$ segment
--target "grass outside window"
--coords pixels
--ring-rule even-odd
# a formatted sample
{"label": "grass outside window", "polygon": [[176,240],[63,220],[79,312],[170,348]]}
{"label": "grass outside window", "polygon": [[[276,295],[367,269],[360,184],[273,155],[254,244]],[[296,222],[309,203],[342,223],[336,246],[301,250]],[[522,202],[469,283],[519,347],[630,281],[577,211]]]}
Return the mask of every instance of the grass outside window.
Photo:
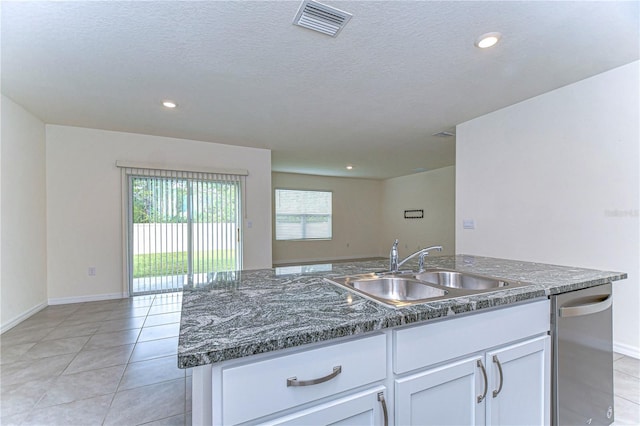
{"label": "grass outside window", "polygon": [[[164,276],[181,275],[187,274],[188,270],[188,256],[186,251],[179,252],[141,254],[133,256],[133,278],[138,278]],[[234,270],[236,269],[236,255],[235,250],[213,250],[209,251],[194,252],[193,257],[193,274]]]}

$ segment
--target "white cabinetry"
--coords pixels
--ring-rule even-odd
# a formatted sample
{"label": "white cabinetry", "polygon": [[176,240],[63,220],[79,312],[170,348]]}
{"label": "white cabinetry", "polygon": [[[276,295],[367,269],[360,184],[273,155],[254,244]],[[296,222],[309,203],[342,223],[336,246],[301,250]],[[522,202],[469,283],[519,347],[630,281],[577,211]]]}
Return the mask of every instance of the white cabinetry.
{"label": "white cabinetry", "polygon": [[394,331],[395,419],[397,425],[541,425],[550,423],[550,368],[549,309],[548,300],[525,305]]}
{"label": "white cabinetry", "polygon": [[489,389],[486,398],[488,423],[492,425],[535,425],[549,424],[550,381],[549,360],[549,336],[542,336],[537,338],[488,352],[485,359],[488,371]]}
{"label": "white cabinetry", "polygon": [[271,421],[265,422],[266,425],[342,425],[346,426],[383,425],[385,421],[385,415],[383,404],[387,404],[383,398],[385,394],[383,385],[372,389],[332,401]]}
{"label": "white cabinetry", "polygon": [[474,357],[425,371],[399,379],[395,381],[396,417],[396,425],[484,425],[485,416],[483,403],[476,403],[478,384],[481,380],[478,365],[479,357]]}
{"label": "white cabinetry", "polygon": [[282,425],[342,424],[347,425],[384,425],[386,416],[389,425],[485,425],[550,424],[550,379],[549,300],[539,301],[445,319],[413,326],[385,330],[357,337],[243,358],[195,368],[193,374],[193,425],[269,424]]}
{"label": "white cabinetry", "polygon": [[549,339],[546,335],[540,337],[488,352],[482,356],[478,356],[447,364],[399,379],[395,380],[396,416],[396,424],[401,425],[539,425],[549,424],[548,409],[548,349]]}
{"label": "white cabinetry", "polygon": [[[226,425],[263,423],[272,421],[276,424],[309,424],[325,416],[339,422],[353,417],[353,421],[379,417],[377,394],[384,391],[382,384],[387,375],[386,334],[376,333],[370,336],[319,346],[305,347],[273,356],[240,359],[213,368],[213,410],[212,423]],[[208,424],[206,420],[203,415],[203,423]]]}

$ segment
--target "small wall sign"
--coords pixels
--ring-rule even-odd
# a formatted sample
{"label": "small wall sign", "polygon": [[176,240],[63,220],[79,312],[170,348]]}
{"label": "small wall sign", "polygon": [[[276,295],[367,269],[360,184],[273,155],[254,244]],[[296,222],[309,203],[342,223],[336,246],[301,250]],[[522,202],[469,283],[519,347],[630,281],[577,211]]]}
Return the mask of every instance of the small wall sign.
{"label": "small wall sign", "polygon": [[404,210],[404,218],[407,219],[419,219],[424,218],[424,210],[422,209],[415,209],[411,210]]}

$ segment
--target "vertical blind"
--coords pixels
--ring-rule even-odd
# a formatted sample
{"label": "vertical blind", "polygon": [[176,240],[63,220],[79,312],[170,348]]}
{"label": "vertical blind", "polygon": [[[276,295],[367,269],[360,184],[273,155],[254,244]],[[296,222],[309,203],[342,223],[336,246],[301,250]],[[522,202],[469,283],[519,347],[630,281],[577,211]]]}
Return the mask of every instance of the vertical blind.
{"label": "vertical blind", "polygon": [[142,167],[121,167],[127,190],[127,266],[130,294],[154,293],[179,290],[186,284],[201,284],[214,281],[217,273],[242,269],[241,226],[245,175],[235,174],[155,169]]}

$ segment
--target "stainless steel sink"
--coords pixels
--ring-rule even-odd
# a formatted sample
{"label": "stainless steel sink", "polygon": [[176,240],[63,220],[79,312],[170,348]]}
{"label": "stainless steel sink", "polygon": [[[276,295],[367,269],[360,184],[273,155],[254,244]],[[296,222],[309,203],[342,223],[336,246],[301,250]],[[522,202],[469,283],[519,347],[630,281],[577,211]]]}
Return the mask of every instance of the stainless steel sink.
{"label": "stainless steel sink", "polygon": [[375,274],[363,274],[351,276],[334,278],[326,278],[327,281],[334,283],[386,305],[396,307],[406,306],[419,303],[440,299],[447,296],[448,290],[430,284],[416,279],[411,276],[393,275],[379,276]]}
{"label": "stainless steel sink", "polygon": [[427,270],[414,275],[416,279],[440,285],[446,287],[457,288],[469,290],[481,290],[496,289],[509,286],[509,282],[500,279],[455,271],[445,270]]}
{"label": "stainless steel sink", "polygon": [[370,299],[391,307],[400,307],[440,300],[473,295],[510,288],[528,285],[527,283],[449,270],[439,269],[431,269],[416,273],[409,272],[403,273],[373,273],[331,278],[324,278],[329,282],[338,285]]}

